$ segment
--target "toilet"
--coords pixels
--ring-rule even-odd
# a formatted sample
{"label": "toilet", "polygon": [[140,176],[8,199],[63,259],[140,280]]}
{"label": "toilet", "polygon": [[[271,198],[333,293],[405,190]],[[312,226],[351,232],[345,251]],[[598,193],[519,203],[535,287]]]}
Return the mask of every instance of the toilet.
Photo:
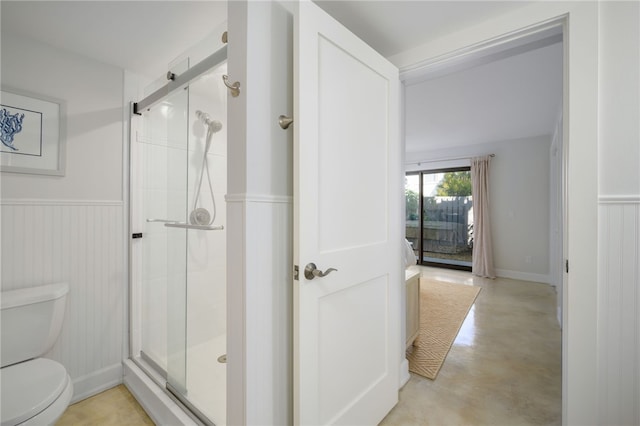
{"label": "toilet", "polygon": [[1,315],[0,319],[1,331],[0,375],[1,391],[1,426],[30,425],[53,425],[60,417],[69,405],[73,392],[73,387],[70,377],[64,367],[58,362],[41,357],[52,348],[59,335],[64,317],[66,298],[69,288],[67,283],[61,283],[1,292]]}

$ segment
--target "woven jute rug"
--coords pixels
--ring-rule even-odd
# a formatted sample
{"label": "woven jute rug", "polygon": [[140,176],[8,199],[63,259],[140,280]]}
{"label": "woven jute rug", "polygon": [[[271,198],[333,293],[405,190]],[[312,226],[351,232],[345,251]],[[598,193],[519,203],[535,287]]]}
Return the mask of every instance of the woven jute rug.
{"label": "woven jute rug", "polygon": [[421,299],[420,314],[420,331],[413,347],[408,349],[407,356],[410,371],[430,379],[435,379],[468,313],[481,289],[478,287],[456,284],[420,278],[420,295]]}

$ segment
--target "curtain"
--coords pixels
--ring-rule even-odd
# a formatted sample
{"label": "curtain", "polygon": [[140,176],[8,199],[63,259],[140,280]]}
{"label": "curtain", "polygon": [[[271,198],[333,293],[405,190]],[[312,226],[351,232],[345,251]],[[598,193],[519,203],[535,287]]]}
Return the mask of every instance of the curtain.
{"label": "curtain", "polygon": [[491,278],[495,278],[495,273],[493,265],[493,254],[490,222],[489,181],[490,156],[484,156],[471,158],[471,173],[473,205],[473,250],[472,273],[478,276]]}

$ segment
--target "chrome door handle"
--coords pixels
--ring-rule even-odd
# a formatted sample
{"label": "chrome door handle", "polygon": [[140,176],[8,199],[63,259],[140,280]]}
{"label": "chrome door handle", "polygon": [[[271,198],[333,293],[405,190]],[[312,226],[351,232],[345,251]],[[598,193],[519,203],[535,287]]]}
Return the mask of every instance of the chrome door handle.
{"label": "chrome door handle", "polygon": [[304,273],[305,278],[309,280],[313,280],[316,277],[324,277],[334,271],[338,270],[334,268],[330,268],[323,272],[318,269],[314,263],[310,263],[305,266]]}

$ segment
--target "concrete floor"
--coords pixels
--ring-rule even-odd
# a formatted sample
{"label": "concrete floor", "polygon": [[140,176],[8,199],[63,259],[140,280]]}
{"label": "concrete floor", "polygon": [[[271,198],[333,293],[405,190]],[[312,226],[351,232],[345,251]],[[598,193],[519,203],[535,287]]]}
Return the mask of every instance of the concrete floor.
{"label": "concrete floor", "polygon": [[419,425],[493,425],[561,425],[561,331],[556,319],[556,291],[549,285],[502,278],[492,280],[475,277],[466,272],[424,267],[419,267],[423,276],[438,280],[483,287],[467,317],[435,381],[413,374],[401,391],[399,402],[382,422],[382,426]]}

